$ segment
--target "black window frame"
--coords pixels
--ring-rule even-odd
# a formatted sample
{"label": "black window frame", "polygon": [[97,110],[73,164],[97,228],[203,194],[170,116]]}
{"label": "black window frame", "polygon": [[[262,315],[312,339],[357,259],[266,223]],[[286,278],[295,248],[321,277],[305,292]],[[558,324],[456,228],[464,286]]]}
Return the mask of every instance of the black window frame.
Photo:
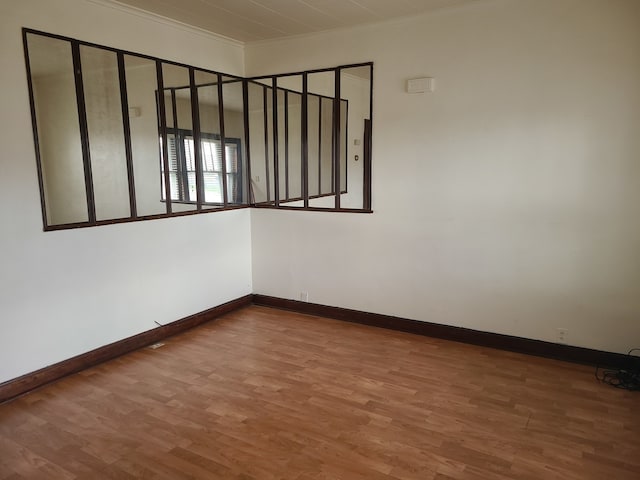
{"label": "black window frame", "polygon": [[[97,44],[30,28],[22,27],[22,34],[38,177],[44,231],[49,231],[123,223],[253,207],[282,209],[286,210],[358,213],[372,213],[371,190],[371,171],[373,100],[373,61],[305,71],[258,77],[244,77],[193,66],[148,55]],[[243,84],[244,145],[240,144],[238,150],[239,161],[246,162],[241,170],[242,188],[241,203],[227,202],[226,175],[222,177],[226,186],[223,194],[224,204],[218,208],[203,208],[202,185],[198,185],[197,209],[187,211],[174,211],[171,206],[167,149],[159,148],[160,161],[164,167],[159,174],[164,176],[166,192],[165,197],[166,213],[139,215],[136,211],[136,198],[131,147],[131,134],[126,113],[128,109],[126,72],[124,68],[124,56],[130,56],[155,62],[157,82],[155,89],[157,101],[158,133],[166,146],[168,130],[164,97],[156,93],[164,91],[162,65],[173,65],[189,69],[191,92],[198,91],[193,79],[195,71],[217,75],[219,96],[222,100],[222,78]],[[28,35],[37,35],[69,42],[74,58],[74,72],[76,87],[76,100],[79,116],[79,129],[83,147],[82,158],[85,170],[88,221],[50,225],[47,218],[44,178],[38,132],[37,113],[29,55]],[[366,67],[370,68],[369,119],[365,120],[363,197],[363,208],[341,208],[340,195],[346,191],[341,188],[333,188],[331,193],[322,195],[335,195],[335,208],[309,206],[307,125],[305,118],[307,111],[307,97],[315,94],[308,91],[307,80],[310,74],[324,72],[335,72],[335,91],[333,121],[334,138],[340,138],[340,71],[356,67]],[[302,198],[304,207],[281,205],[278,196],[270,203],[255,203],[251,190],[251,160],[247,89],[249,83],[268,78],[277,86],[277,78],[298,75],[303,79],[303,87],[301,92],[303,117],[301,127]],[[93,47],[115,53],[117,57],[123,126],[128,171],[130,213],[129,217],[96,220],[91,164],[88,150],[89,138],[83,89],[83,75],[78,53],[81,46]],[[199,144],[202,134],[198,129],[197,94],[194,107],[194,144]],[[339,142],[334,142],[332,152],[334,165],[339,154]],[[339,169],[334,169],[332,180],[335,185],[341,185]],[[221,125],[224,121],[223,107],[220,101]],[[286,193],[284,201],[291,201]],[[222,134],[223,143],[228,139]],[[274,143],[277,134],[274,129]],[[271,94],[278,94],[276,89]]]}
{"label": "black window frame", "polygon": [[[220,183],[224,174],[227,178],[227,186],[230,182],[230,177],[236,177],[235,183],[237,187],[233,196],[229,194],[229,189],[227,189],[227,204],[236,205],[245,205],[243,201],[245,188],[244,169],[242,150],[242,139],[233,137],[225,137],[221,143],[221,135],[214,133],[200,132],[200,140],[215,140],[220,146],[224,145],[225,149],[230,145],[236,146],[236,171],[229,173],[229,168],[211,171],[204,169],[204,161],[202,161],[203,173],[218,173],[221,178]],[[171,197],[171,203],[182,204],[197,204],[197,199],[193,200],[184,198],[189,186],[188,172],[193,172],[195,178],[198,169],[188,170],[187,165],[187,158],[184,140],[190,139],[195,142],[193,130],[166,128],[168,138],[171,134],[174,141],[179,140],[175,145],[177,169],[173,171],[170,167],[169,174],[176,172],[179,198]],[[160,200],[165,203],[166,190],[164,186],[164,165],[160,158],[161,191]],[[222,195],[222,201],[218,202],[202,201],[203,205],[220,206],[225,205],[223,188]],[[203,188],[207,188],[205,183]],[[198,161],[194,158],[194,162]]]}

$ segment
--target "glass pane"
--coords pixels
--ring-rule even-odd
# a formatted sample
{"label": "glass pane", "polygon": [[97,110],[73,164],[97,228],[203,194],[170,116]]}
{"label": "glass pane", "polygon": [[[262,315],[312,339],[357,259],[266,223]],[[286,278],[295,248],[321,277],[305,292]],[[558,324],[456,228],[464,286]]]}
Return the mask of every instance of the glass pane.
{"label": "glass pane", "polygon": [[288,98],[287,107],[288,119],[288,158],[289,198],[294,199],[302,199],[302,161],[301,138],[301,104],[302,94],[289,91],[287,96]]}
{"label": "glass pane", "polygon": [[202,135],[201,144],[203,162],[204,191],[205,195],[204,201],[208,203],[212,203],[223,204],[222,166],[222,156],[220,139],[212,137],[208,135]]}
{"label": "glass pane", "polygon": [[302,75],[292,75],[277,78],[278,96],[278,139],[280,190],[280,203],[288,207],[304,207],[304,202],[302,196],[302,143],[301,139],[302,131],[301,127],[302,119],[301,113],[302,95]]}
{"label": "glass pane", "polygon": [[268,201],[267,190],[267,166],[269,156],[265,141],[265,108],[263,87],[255,82],[248,82],[248,98],[249,112],[248,112],[250,136],[249,145],[251,156],[251,169],[250,198],[252,198],[254,203],[263,203]]}
{"label": "glass pane", "polygon": [[55,225],[88,221],[85,181],[76,97],[74,72],[70,42],[28,33],[27,42],[34,98],[41,166],[43,178],[43,190],[48,225]]}
{"label": "glass pane", "polygon": [[[166,205],[162,200],[163,196],[159,158],[157,106],[156,101],[157,79],[155,62],[144,58],[128,55],[124,56],[126,77],[130,128],[137,215],[141,216],[154,215],[166,213]],[[176,181],[175,172],[173,181]]]}
{"label": "glass pane", "polygon": [[366,160],[364,156],[364,146],[367,140],[365,136],[365,120],[371,119],[370,108],[371,74],[371,66],[366,66],[345,69],[341,71],[341,91],[342,105],[347,101],[346,138],[343,131],[342,136],[346,144],[345,151],[340,158],[346,158],[346,175],[347,182],[346,187],[347,193],[341,195],[341,207],[348,208],[364,208],[363,190],[364,168]]}
{"label": "glass pane", "polygon": [[348,121],[348,101],[344,100],[341,100],[340,115],[340,153],[339,157],[340,167],[340,193],[342,194],[347,193],[347,157]]}
{"label": "glass pane", "polygon": [[309,206],[314,207],[331,208],[335,207],[335,198],[332,194],[333,190],[332,136],[333,108],[332,100],[334,96],[335,86],[335,71],[328,71],[308,75],[309,107],[309,138],[310,142],[309,151],[309,188],[310,198]]}
{"label": "glass pane", "polygon": [[310,198],[318,196],[320,192],[319,188],[320,170],[320,114],[320,97],[313,95],[308,95],[307,100],[308,150],[308,190]]}
{"label": "glass pane", "polygon": [[278,167],[279,197],[280,201],[289,199],[288,156],[286,124],[287,118],[287,109],[285,103],[287,95],[286,91],[279,89],[277,91],[277,138],[278,160]]}
{"label": "glass pane", "polygon": [[266,112],[265,122],[266,128],[266,138],[267,156],[268,160],[266,164],[267,172],[267,184],[268,200],[273,203],[275,200],[275,175],[274,160],[273,111],[273,102],[272,87],[263,87],[264,101]]}
{"label": "glass pane", "polygon": [[84,89],[95,205],[97,221],[129,217],[131,213],[130,209],[128,175],[124,142],[124,134],[117,57],[114,52],[94,47],[80,46],[80,51]]}
{"label": "glass pane", "polygon": [[246,190],[246,167],[244,159],[246,158],[246,146],[244,126],[243,82],[232,79],[223,79],[223,97],[225,132],[225,146],[227,181],[227,202],[234,204],[248,204],[248,196]]}
{"label": "glass pane", "polygon": [[[169,166],[172,206],[172,212],[178,212],[189,211],[197,209],[197,194],[196,163],[193,141],[193,124],[189,72],[187,68],[169,64],[163,64],[162,68],[164,89],[163,96],[165,103],[166,119],[169,148]],[[164,175],[162,181],[162,194],[164,199]]]}
{"label": "glass pane", "polygon": [[218,92],[218,75],[202,71],[195,71],[195,78],[197,87],[201,138],[200,147],[203,180],[204,202],[203,208],[219,208],[223,205],[222,160],[222,154],[220,140],[220,122]]}
{"label": "glass pane", "polygon": [[333,135],[333,99],[325,97],[320,97],[321,106],[320,119],[320,147],[320,166],[319,170],[320,180],[320,193],[324,195],[335,193],[333,186],[334,182],[334,165],[332,160],[333,156],[333,145],[332,141]]}

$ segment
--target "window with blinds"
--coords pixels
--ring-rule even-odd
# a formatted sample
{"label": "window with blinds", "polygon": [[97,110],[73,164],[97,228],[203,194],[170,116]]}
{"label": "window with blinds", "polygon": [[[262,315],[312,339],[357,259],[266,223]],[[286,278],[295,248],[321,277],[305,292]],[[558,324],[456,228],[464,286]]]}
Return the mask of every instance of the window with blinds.
{"label": "window with blinds", "polygon": [[[222,143],[218,134],[201,133],[202,178],[205,204],[224,204],[223,191],[223,176],[226,176],[228,198],[226,203],[237,204],[242,204],[241,147],[240,139],[227,137],[224,142],[225,154],[225,169],[222,164]],[[195,203],[197,199],[197,172],[193,133],[187,130],[169,130],[167,134],[169,162],[169,172],[171,199],[172,202]],[[161,162],[162,178],[162,199],[165,200],[164,171]]]}

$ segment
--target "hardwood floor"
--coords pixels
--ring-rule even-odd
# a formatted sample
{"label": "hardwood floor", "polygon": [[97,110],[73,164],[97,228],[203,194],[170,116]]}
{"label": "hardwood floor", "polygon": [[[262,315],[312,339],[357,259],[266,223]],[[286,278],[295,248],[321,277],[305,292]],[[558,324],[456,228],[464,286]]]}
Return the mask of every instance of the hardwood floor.
{"label": "hardwood floor", "polygon": [[640,478],[640,395],[596,383],[592,368],[261,307],[250,306],[166,341],[161,349],[144,349],[75,375],[0,406],[0,479],[219,479],[366,480],[389,479],[449,480],[458,479],[559,479],[636,480]]}

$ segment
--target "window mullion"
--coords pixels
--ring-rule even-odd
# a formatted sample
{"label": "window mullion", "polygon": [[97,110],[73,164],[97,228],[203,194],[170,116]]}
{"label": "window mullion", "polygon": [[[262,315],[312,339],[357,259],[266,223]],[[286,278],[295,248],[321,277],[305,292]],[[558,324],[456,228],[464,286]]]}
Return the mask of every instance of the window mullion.
{"label": "window mullion", "polygon": [[333,184],[335,187],[335,208],[340,210],[340,170],[339,166],[340,150],[340,119],[341,115],[340,112],[341,107],[340,103],[341,91],[341,69],[337,68],[335,71],[335,97],[333,101],[332,138],[332,144],[333,148],[332,152],[333,178]]}
{"label": "window mullion", "polygon": [[[248,181],[247,183],[248,187],[248,201],[249,205],[254,205],[255,201],[252,184],[251,162],[250,147],[249,109],[249,103],[248,82],[245,78],[242,83],[243,87],[243,101],[244,123],[244,127],[245,147],[247,172],[246,176]],[[244,181],[244,177],[242,177]]]}
{"label": "window mullion", "polygon": [[271,202],[271,197],[269,159],[269,148],[268,125],[268,104],[267,87],[263,85],[263,107],[264,113],[263,117],[264,127],[264,141],[265,163],[266,186],[267,202]]}
{"label": "window mullion", "polygon": [[195,81],[195,70],[193,67],[189,67],[189,73],[191,97],[193,142],[194,146],[194,160],[196,171],[196,194],[197,210],[202,210],[202,204],[204,199],[203,170],[202,165],[200,124],[199,111],[198,90]]}
{"label": "window mullion", "polygon": [[129,116],[128,97],[126,79],[124,56],[123,52],[118,52],[117,55],[119,82],[121,101],[122,117],[124,140],[129,194],[130,216],[133,219],[137,218],[137,211],[133,162],[131,140],[131,134]]}
{"label": "window mullion", "polygon": [[290,196],[289,187],[289,91],[285,89],[284,96],[284,133],[285,137],[284,144],[285,150],[284,152],[285,156],[284,160],[285,172],[285,199],[289,200]]}
{"label": "window mullion", "polygon": [[280,182],[279,175],[278,128],[278,120],[277,107],[278,103],[277,90],[277,77],[272,77],[272,127],[273,149],[274,179],[274,186],[275,206],[278,207],[280,202],[280,197],[279,186]]}
{"label": "window mullion", "polygon": [[157,90],[157,99],[159,118],[159,133],[162,140],[162,151],[163,173],[165,185],[165,202],[167,215],[172,214],[172,211],[170,177],[169,164],[169,148],[166,121],[166,109],[164,95],[164,86],[162,68],[162,63],[158,60],[156,64]]}
{"label": "window mullion", "polygon": [[38,130],[38,126],[36,118],[36,108],[34,90],[35,90],[32,76],[28,42],[27,37],[27,30],[23,28],[22,33],[26,68],[30,102],[30,106],[32,126],[34,136],[39,188],[40,190],[41,208],[43,219],[43,225],[45,229],[49,226],[49,221],[47,213],[47,203],[45,197],[44,176],[43,172],[42,157],[40,149],[40,143]]}
{"label": "window mullion", "polygon": [[308,75],[305,71],[302,76],[303,80],[301,114],[301,131],[302,177],[302,185],[303,207],[308,210],[309,206],[309,186],[308,163]]}
{"label": "window mullion", "polygon": [[186,163],[186,154],[187,148],[184,143],[185,139],[184,132],[179,128],[177,110],[177,99],[175,89],[171,87],[172,118],[174,141],[174,146],[176,157],[176,182],[178,190],[178,201],[189,201],[190,199],[188,194],[189,190],[188,186],[188,169]]}
{"label": "window mullion", "polygon": [[226,159],[225,136],[224,111],[223,98],[223,91],[222,76],[218,73],[217,78],[218,108],[219,112],[220,138],[221,165],[222,175],[222,194],[224,207],[228,207],[228,187],[227,182]]}
{"label": "window mullion", "polygon": [[372,185],[372,130],[373,108],[373,84],[374,78],[373,73],[373,63],[369,67],[370,86],[369,91],[369,112],[370,116],[369,120],[365,120],[365,127],[363,151],[364,156],[363,171],[363,209],[369,212],[372,208],[372,191],[371,193]]}
{"label": "window mullion", "polygon": [[318,196],[322,196],[322,143],[323,134],[322,123],[323,119],[322,112],[322,102],[323,96],[318,96],[318,147],[317,151],[318,159],[318,190],[317,192]]}
{"label": "window mullion", "polygon": [[88,219],[89,223],[94,224],[96,220],[95,200],[94,196],[89,141],[86,107],[84,96],[84,89],[79,42],[71,41],[72,49],[72,56],[74,72],[76,96],[83,160],[85,187],[87,203]]}

